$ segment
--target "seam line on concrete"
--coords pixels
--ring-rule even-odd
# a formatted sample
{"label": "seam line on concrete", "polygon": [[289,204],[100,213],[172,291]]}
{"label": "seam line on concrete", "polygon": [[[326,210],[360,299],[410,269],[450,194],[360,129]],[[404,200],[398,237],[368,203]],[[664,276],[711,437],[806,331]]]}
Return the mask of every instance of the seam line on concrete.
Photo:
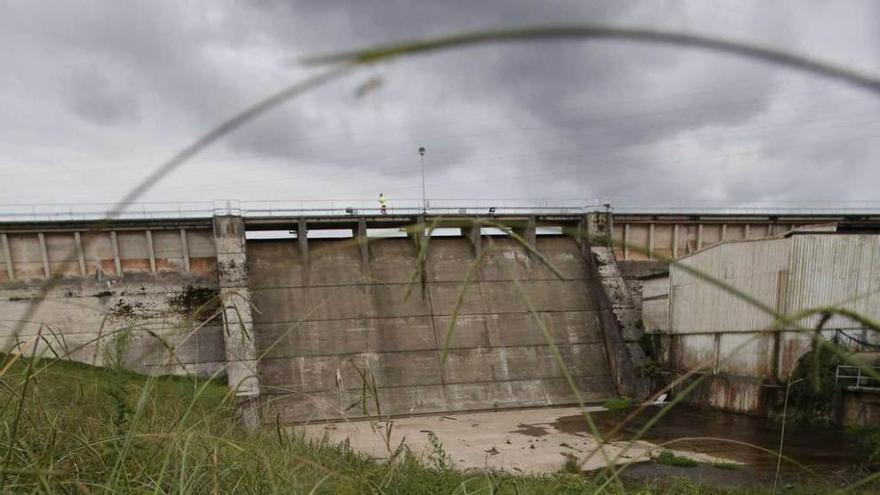
{"label": "seam line on concrete", "polygon": [[[293,325],[307,323],[316,323],[346,321],[381,320],[399,319],[406,318],[432,318],[451,317],[453,313],[436,313],[433,315],[424,314],[391,316],[359,316],[347,318],[333,318],[298,320],[287,320],[265,321],[255,320],[254,325],[273,324],[288,324]],[[531,315],[530,311],[516,311],[506,312],[497,311],[489,313],[470,313],[458,312],[459,318],[464,317],[491,316],[499,315]],[[545,310],[537,311],[538,314],[557,314],[570,313],[574,314],[583,313],[598,313],[600,310],[573,310]]]}
{"label": "seam line on concrete", "polygon": [[[41,299],[49,301],[65,301],[72,304],[81,305],[90,309],[97,309],[87,305],[85,301],[99,298],[94,295],[85,294],[80,296],[60,296],[56,297],[48,296]],[[154,295],[181,294],[188,291],[163,287],[156,290],[145,291],[134,294],[120,294],[126,296],[135,298]],[[23,289],[13,288],[4,288],[0,287],[0,293],[9,292],[20,294],[25,291],[31,291],[31,294],[27,296],[15,296],[18,300],[27,299],[31,299],[37,295],[39,289],[34,287],[22,288]],[[80,283],[69,285],[60,285],[56,288],[63,290],[71,287],[80,288]],[[86,287],[89,289],[101,290],[101,287]],[[73,301],[80,301],[84,303],[82,304]]]}
{"label": "seam line on concrete", "polygon": [[[452,382],[447,385],[477,385],[497,383],[529,383],[541,381],[565,381],[565,378],[560,375],[526,379],[498,380],[493,379],[480,381]],[[301,394],[306,395],[324,392],[331,392],[327,389],[320,389],[307,391],[295,390],[278,385],[267,385],[263,385],[263,390],[269,395],[286,395]],[[427,383],[403,385],[393,385],[377,386],[377,389],[421,388],[434,387],[442,387],[445,385],[439,383]],[[604,374],[590,375],[573,375],[572,379],[584,378],[589,379],[610,377],[609,373]],[[289,390],[286,393],[280,394],[269,391],[270,388]],[[346,387],[344,391],[358,391],[362,388],[350,388]],[[565,391],[570,391],[567,387]]]}
{"label": "seam line on concrete", "polygon": [[[314,289],[327,288],[350,287],[384,287],[409,286],[414,284],[409,281],[391,282],[359,282],[319,285],[283,285],[261,286],[250,286],[251,292],[287,289]],[[547,278],[534,278],[514,280],[512,279],[482,279],[478,282],[472,282],[470,283],[491,284],[507,284],[515,281],[520,283],[527,282],[543,282],[547,281],[556,282],[575,282],[579,283],[592,279],[578,278],[566,278],[562,279],[555,277]],[[463,280],[433,281],[428,280],[428,284],[441,285],[454,285],[458,286],[465,282]],[[255,278],[259,278],[259,275],[254,275]]]}
{"label": "seam line on concrete", "polygon": [[[425,352],[423,353],[436,352],[434,347],[429,348],[390,350],[379,352],[375,351],[323,354],[298,355],[262,357],[260,361],[282,360],[296,358],[320,358],[346,356],[378,355],[408,353]],[[549,344],[520,344],[518,345],[500,345],[488,347],[487,346],[473,347],[450,347],[450,351],[466,351],[476,349],[493,349],[538,348],[549,347]],[[576,346],[583,347],[604,345],[598,341],[596,342],[579,342],[573,343],[559,342],[555,342],[556,347],[568,348]]]}
{"label": "seam line on concrete", "polygon": [[220,361],[215,360],[211,361],[195,361],[177,362],[170,364],[155,364],[133,363],[129,363],[126,365],[147,370],[153,369],[174,368],[183,368],[194,367],[200,365],[216,365],[221,366],[225,365],[226,361]]}
{"label": "seam line on concrete", "polygon": [[[136,330],[149,330],[154,332],[158,332],[168,330],[171,332],[177,332],[181,335],[184,335],[185,331],[180,325],[167,325],[155,326],[148,322],[137,325]],[[56,329],[56,334],[66,336],[91,335],[98,335],[97,330],[75,331],[70,331],[58,332]],[[213,323],[202,327],[200,331],[216,330],[223,327],[221,323]],[[30,321],[24,323],[35,325],[43,325],[44,323],[40,321]],[[0,319],[0,322],[9,322],[16,323],[22,320],[4,319]],[[23,331],[18,335],[23,336],[29,336],[36,335],[36,333],[28,333]],[[163,315],[162,316],[148,317],[151,319],[160,320],[164,319]],[[51,338],[44,333],[42,334],[46,339]],[[120,324],[121,327],[128,327],[129,325]]]}

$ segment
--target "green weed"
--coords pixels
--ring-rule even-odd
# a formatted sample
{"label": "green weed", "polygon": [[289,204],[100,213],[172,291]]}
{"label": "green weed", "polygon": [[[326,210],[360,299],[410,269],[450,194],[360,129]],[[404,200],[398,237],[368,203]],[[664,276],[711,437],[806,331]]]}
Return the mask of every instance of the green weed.
{"label": "green weed", "polygon": [[578,458],[572,454],[564,453],[563,455],[565,459],[562,466],[560,470],[561,473],[574,474],[579,474],[582,472]]}
{"label": "green weed", "polygon": [[444,448],[441,441],[433,431],[429,431],[427,434],[431,445],[431,452],[429,456],[430,465],[435,469],[439,471],[447,471],[453,468],[453,462],[451,458]]}
{"label": "green weed", "polygon": [[661,452],[656,458],[656,462],[663,465],[681,467],[694,467],[698,465],[698,462],[690,458],[676,455],[671,451],[666,450]]}
{"label": "green weed", "polygon": [[603,407],[609,410],[618,410],[627,409],[633,406],[633,401],[628,398],[615,398],[607,401],[603,403]]}

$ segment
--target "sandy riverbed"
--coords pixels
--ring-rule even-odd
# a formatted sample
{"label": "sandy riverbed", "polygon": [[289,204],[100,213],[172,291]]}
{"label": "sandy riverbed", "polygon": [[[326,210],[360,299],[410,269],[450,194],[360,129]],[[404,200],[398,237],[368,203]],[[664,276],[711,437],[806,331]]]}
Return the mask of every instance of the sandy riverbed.
{"label": "sandy riverbed", "polygon": [[[403,440],[415,454],[427,457],[431,451],[429,432],[434,433],[456,466],[463,469],[489,469],[513,472],[546,473],[558,471],[569,454],[582,460],[599,445],[592,435],[581,432],[556,429],[557,419],[580,414],[580,409],[568,407],[438,415],[394,419],[390,443],[393,450]],[[389,455],[385,440],[386,422],[352,421],[298,426],[310,438],[320,438],[325,435],[333,442],[348,441],[352,447],[379,459],[384,459]],[[646,461],[658,453],[653,444],[646,442],[636,442],[616,462]],[[729,460],[693,452],[674,451],[678,454],[703,462],[729,462]],[[603,456],[598,452],[582,465],[584,470],[595,470],[605,466]],[[605,446],[607,457],[614,458],[624,450],[627,444],[623,442],[614,442]],[[600,407],[590,411],[601,411]]]}

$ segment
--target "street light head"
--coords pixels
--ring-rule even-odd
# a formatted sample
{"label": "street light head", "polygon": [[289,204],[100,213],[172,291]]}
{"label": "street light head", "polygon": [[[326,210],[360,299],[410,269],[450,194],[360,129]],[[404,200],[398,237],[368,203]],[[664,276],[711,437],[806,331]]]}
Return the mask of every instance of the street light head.
{"label": "street light head", "polygon": [[419,147],[418,152],[421,156],[424,156],[426,149],[423,147]]}

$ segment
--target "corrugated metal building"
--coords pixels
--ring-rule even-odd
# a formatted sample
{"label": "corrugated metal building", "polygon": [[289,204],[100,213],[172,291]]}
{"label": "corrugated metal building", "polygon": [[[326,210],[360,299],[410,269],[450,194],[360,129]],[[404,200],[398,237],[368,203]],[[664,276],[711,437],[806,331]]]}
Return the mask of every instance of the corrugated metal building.
{"label": "corrugated metal building", "polygon": [[[712,375],[695,400],[730,410],[759,413],[765,410],[768,394],[775,393],[776,383],[787,378],[801,356],[810,348],[811,332],[802,330],[815,328],[820,318],[818,314],[799,320],[796,324],[776,325],[773,311],[788,315],[800,314],[819,307],[835,306],[845,308],[876,320],[880,318],[880,235],[795,234],[785,238],[725,242],[682,258],[670,267],[669,281],[668,358],[675,369],[681,371],[699,368]],[[841,316],[835,316],[825,323],[823,334],[826,338],[837,337],[840,343],[854,350],[865,350],[880,342],[880,336]],[[752,303],[718,286],[694,272],[714,278],[752,298]]]}

